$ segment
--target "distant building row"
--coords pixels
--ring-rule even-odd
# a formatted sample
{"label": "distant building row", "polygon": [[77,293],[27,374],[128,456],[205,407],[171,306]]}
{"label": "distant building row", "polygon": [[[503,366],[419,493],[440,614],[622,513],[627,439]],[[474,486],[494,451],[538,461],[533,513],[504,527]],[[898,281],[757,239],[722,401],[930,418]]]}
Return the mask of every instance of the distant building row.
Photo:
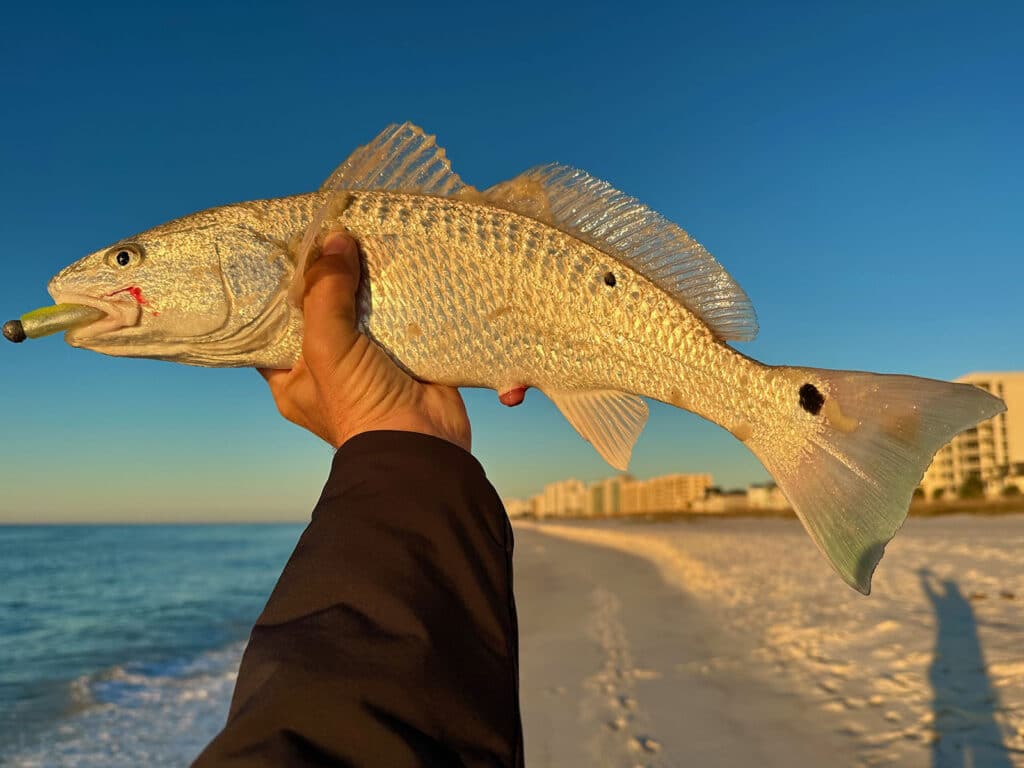
{"label": "distant building row", "polygon": [[[776,484],[752,485],[745,491],[722,492],[714,487],[710,474],[672,474],[641,481],[624,474],[587,485],[573,478],[545,485],[542,493],[527,500],[509,499],[504,502],[510,516],[559,517],[598,517],[686,512],[717,513],[739,510],[785,510],[790,506]],[[922,480],[921,489],[928,501],[973,496],[997,497],[1024,494],[1024,372],[970,373],[956,380],[979,387],[1003,399],[1008,410],[960,434],[938,452]]]}
{"label": "distant building row", "polygon": [[775,484],[752,486],[745,492],[722,492],[714,487],[711,474],[672,474],[640,481],[626,475],[607,478],[588,485],[576,479],[563,480],[546,485],[541,493],[527,500],[507,499],[504,504],[511,517],[531,516],[537,518],[558,517],[598,517],[676,513],[683,512],[718,513],[740,509],[787,509],[788,503]]}

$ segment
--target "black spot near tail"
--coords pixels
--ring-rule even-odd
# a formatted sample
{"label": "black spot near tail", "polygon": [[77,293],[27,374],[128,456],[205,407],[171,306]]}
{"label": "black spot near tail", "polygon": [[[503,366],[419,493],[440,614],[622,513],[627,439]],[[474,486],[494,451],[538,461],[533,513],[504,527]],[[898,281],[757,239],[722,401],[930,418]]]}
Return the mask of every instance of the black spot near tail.
{"label": "black spot near tail", "polygon": [[813,415],[818,415],[825,401],[824,395],[811,383],[804,383],[799,390],[799,400],[802,408]]}

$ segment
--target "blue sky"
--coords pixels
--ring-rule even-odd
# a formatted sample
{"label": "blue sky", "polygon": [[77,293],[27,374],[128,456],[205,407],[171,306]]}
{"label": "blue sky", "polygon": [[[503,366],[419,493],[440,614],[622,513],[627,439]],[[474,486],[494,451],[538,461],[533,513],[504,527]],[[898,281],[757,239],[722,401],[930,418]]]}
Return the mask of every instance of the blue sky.
{"label": "blue sky", "polygon": [[[971,371],[1023,368],[1021,289],[1024,284],[1024,150],[1021,143],[1024,5],[952,4],[725,3],[560,7],[556,4],[235,4],[206,2],[159,8],[112,4],[21,4],[0,20],[0,314],[3,320],[49,302],[44,285],[57,269],[112,241],[206,206],[313,190],[349,152],[391,122],[409,119],[436,134],[464,180],[481,188],[553,159],[585,168],[678,222],[706,245],[749,293],[760,316],[761,336],[739,348],[766,363],[870,370],[949,378]],[[307,517],[330,466],[331,450],[278,417],[263,381],[252,371],[197,369],[151,361],[114,359],[67,347],[59,337],[0,349],[0,521],[298,519]],[[493,392],[468,391],[476,454],[503,495],[524,495],[561,476],[595,479],[611,472],[538,392],[530,392],[523,407],[504,409]],[[726,487],[767,478],[756,459],[728,433],[689,414],[656,404],[630,468],[640,478],[671,471],[709,471]]]}

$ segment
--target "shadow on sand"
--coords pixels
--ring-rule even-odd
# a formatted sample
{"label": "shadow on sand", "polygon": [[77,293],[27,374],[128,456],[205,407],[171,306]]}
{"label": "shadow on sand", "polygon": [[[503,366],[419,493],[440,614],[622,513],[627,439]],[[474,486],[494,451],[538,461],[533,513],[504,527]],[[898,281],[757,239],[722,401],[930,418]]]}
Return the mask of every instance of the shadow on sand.
{"label": "shadow on sand", "polygon": [[941,588],[936,587],[937,579],[928,570],[921,570],[920,575],[923,590],[931,602],[936,614],[936,639],[933,657],[928,673],[933,695],[934,726],[938,735],[932,751],[932,768],[1014,768],[1010,756],[1004,743],[1002,731],[994,716],[999,706],[998,698],[988,677],[972,608],[953,580],[941,581]]}

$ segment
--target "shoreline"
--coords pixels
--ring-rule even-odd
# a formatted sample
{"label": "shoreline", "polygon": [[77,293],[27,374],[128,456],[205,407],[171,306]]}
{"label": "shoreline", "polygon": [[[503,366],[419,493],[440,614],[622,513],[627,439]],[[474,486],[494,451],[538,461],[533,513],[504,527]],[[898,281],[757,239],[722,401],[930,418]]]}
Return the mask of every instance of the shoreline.
{"label": "shoreline", "polygon": [[[524,515],[511,518],[514,523],[536,524],[541,525],[565,522],[608,522],[617,521],[647,523],[725,519],[764,519],[768,520],[785,519],[798,520],[792,509],[762,509],[741,508],[717,512],[678,511],[674,512],[594,516],[578,515],[547,516],[539,518],[531,515]],[[957,502],[923,502],[910,504],[907,518],[923,518],[968,515],[983,517],[996,517],[1024,515],[1024,501],[1000,502],[964,500]]]}

